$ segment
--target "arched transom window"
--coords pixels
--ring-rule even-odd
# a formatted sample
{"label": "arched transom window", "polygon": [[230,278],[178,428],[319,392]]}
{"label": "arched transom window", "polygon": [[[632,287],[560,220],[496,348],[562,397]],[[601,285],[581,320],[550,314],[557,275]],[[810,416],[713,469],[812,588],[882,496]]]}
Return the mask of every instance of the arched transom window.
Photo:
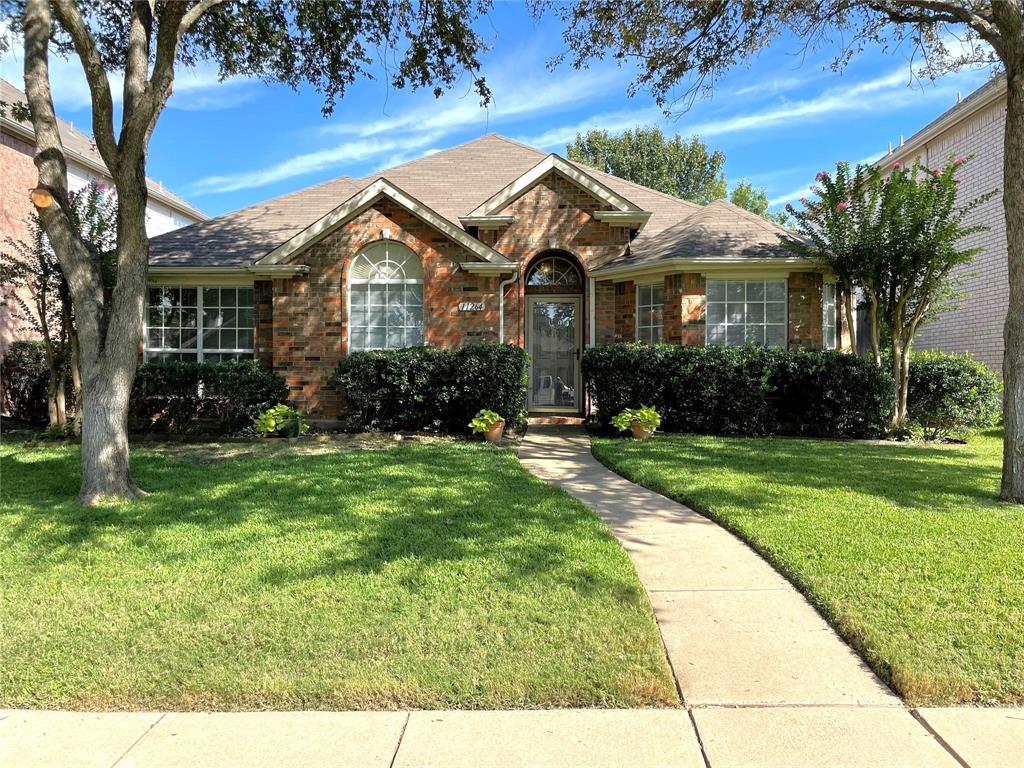
{"label": "arched transom window", "polygon": [[423,270],[418,256],[412,250],[396,242],[386,240],[371,244],[362,250],[352,263],[349,279],[349,347],[352,351],[372,349],[388,349],[423,345]]}
{"label": "arched transom window", "polygon": [[573,263],[563,257],[555,256],[542,258],[535,263],[528,274],[526,284],[530,286],[546,286],[579,287],[581,283],[580,273]]}

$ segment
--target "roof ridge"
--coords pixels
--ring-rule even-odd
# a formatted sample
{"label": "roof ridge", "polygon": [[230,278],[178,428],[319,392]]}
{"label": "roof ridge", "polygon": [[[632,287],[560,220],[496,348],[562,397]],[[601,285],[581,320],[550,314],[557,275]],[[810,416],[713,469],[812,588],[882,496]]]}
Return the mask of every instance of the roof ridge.
{"label": "roof ridge", "polygon": [[773,234],[789,234],[785,228],[766,219],[762,216],[732,202],[724,198],[719,198],[711,203],[722,203],[737,211],[742,215],[758,224],[767,231]]}
{"label": "roof ridge", "polygon": [[519,141],[510,138],[496,132],[490,132],[483,137],[490,136],[517,147],[523,148],[542,156],[545,157],[549,154],[558,154],[556,153],[545,153],[541,150]]}
{"label": "roof ridge", "polygon": [[359,178],[361,180],[383,178],[386,173],[395,171],[423,160],[459,150],[479,142],[487,138],[494,138],[529,149],[540,154],[540,151],[526,145],[519,144],[499,134],[491,132],[450,147],[436,151],[428,155],[424,154],[399,164],[375,171]]}

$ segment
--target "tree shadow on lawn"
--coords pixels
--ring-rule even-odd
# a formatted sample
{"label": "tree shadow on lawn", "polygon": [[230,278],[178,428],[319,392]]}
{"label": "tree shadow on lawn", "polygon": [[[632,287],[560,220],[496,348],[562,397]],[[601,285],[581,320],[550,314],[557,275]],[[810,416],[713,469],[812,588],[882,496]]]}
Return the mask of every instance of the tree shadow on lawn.
{"label": "tree shadow on lawn", "polygon": [[688,474],[712,476],[725,470],[746,480],[741,491],[723,487],[711,489],[717,501],[744,507],[755,513],[771,514],[766,508],[778,494],[777,488],[846,491],[869,495],[903,507],[913,506],[935,511],[957,511],[965,497],[985,505],[998,506],[999,464],[986,461],[975,444],[936,447],[844,441],[826,441],[797,438],[715,438],[668,435],[641,445],[627,443],[611,448],[611,458],[625,469],[632,461],[641,462],[634,467],[643,475],[645,461],[663,467],[677,467]]}
{"label": "tree shadow on lawn", "polygon": [[[259,562],[252,580],[272,587],[303,580],[385,576],[411,590],[422,589],[438,566],[447,572],[473,567],[507,587],[530,582],[566,586],[581,593],[606,592],[623,602],[642,603],[645,597],[628,568],[617,567],[616,556],[627,562],[601,521],[578,502],[527,474],[511,452],[466,444],[395,448],[378,451],[349,451],[310,456],[277,456],[198,466],[143,449],[133,455],[135,478],[150,495],[131,503],[82,508],[72,503],[78,480],[78,450],[66,449],[53,456],[15,455],[4,459],[4,504],[15,516],[5,536],[32,549],[40,564],[78,559],[112,538],[128,537],[136,548],[149,548],[153,559],[165,564],[188,562],[220,551],[230,569],[230,553]],[[189,544],[190,535],[205,537],[202,545]],[[601,560],[612,554],[612,566]]]}

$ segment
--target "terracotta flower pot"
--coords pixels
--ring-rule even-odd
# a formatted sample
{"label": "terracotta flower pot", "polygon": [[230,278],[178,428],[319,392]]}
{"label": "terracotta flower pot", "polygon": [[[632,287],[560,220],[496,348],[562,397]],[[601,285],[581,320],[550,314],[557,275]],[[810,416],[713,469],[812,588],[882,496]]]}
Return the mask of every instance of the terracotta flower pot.
{"label": "terracotta flower pot", "polygon": [[502,419],[491,426],[485,433],[485,438],[488,442],[497,443],[501,440],[505,424],[505,421]]}
{"label": "terracotta flower pot", "polygon": [[653,431],[648,428],[640,421],[635,420],[630,422],[630,428],[634,439],[643,440],[649,438]]}

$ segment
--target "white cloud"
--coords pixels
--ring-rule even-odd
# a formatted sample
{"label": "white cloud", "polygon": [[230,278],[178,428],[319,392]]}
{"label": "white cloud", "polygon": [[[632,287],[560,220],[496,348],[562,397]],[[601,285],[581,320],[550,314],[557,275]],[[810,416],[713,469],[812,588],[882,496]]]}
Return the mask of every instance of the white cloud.
{"label": "white cloud", "polygon": [[593,115],[573,124],[556,127],[537,135],[524,137],[517,139],[523,143],[540,148],[559,148],[564,150],[564,145],[572,141],[578,134],[594,129],[607,130],[614,133],[634,128],[638,126],[645,127],[661,122],[663,117],[662,111],[656,107],[645,107],[634,110],[624,110]]}
{"label": "white cloud", "polygon": [[405,137],[397,139],[365,139],[349,141],[336,146],[295,156],[259,169],[237,173],[207,176],[192,184],[187,193],[195,196],[228,192],[259,187],[348,163],[360,163],[383,157],[394,157],[400,152],[411,159],[413,150],[428,146],[440,137],[436,134],[415,138]]}

